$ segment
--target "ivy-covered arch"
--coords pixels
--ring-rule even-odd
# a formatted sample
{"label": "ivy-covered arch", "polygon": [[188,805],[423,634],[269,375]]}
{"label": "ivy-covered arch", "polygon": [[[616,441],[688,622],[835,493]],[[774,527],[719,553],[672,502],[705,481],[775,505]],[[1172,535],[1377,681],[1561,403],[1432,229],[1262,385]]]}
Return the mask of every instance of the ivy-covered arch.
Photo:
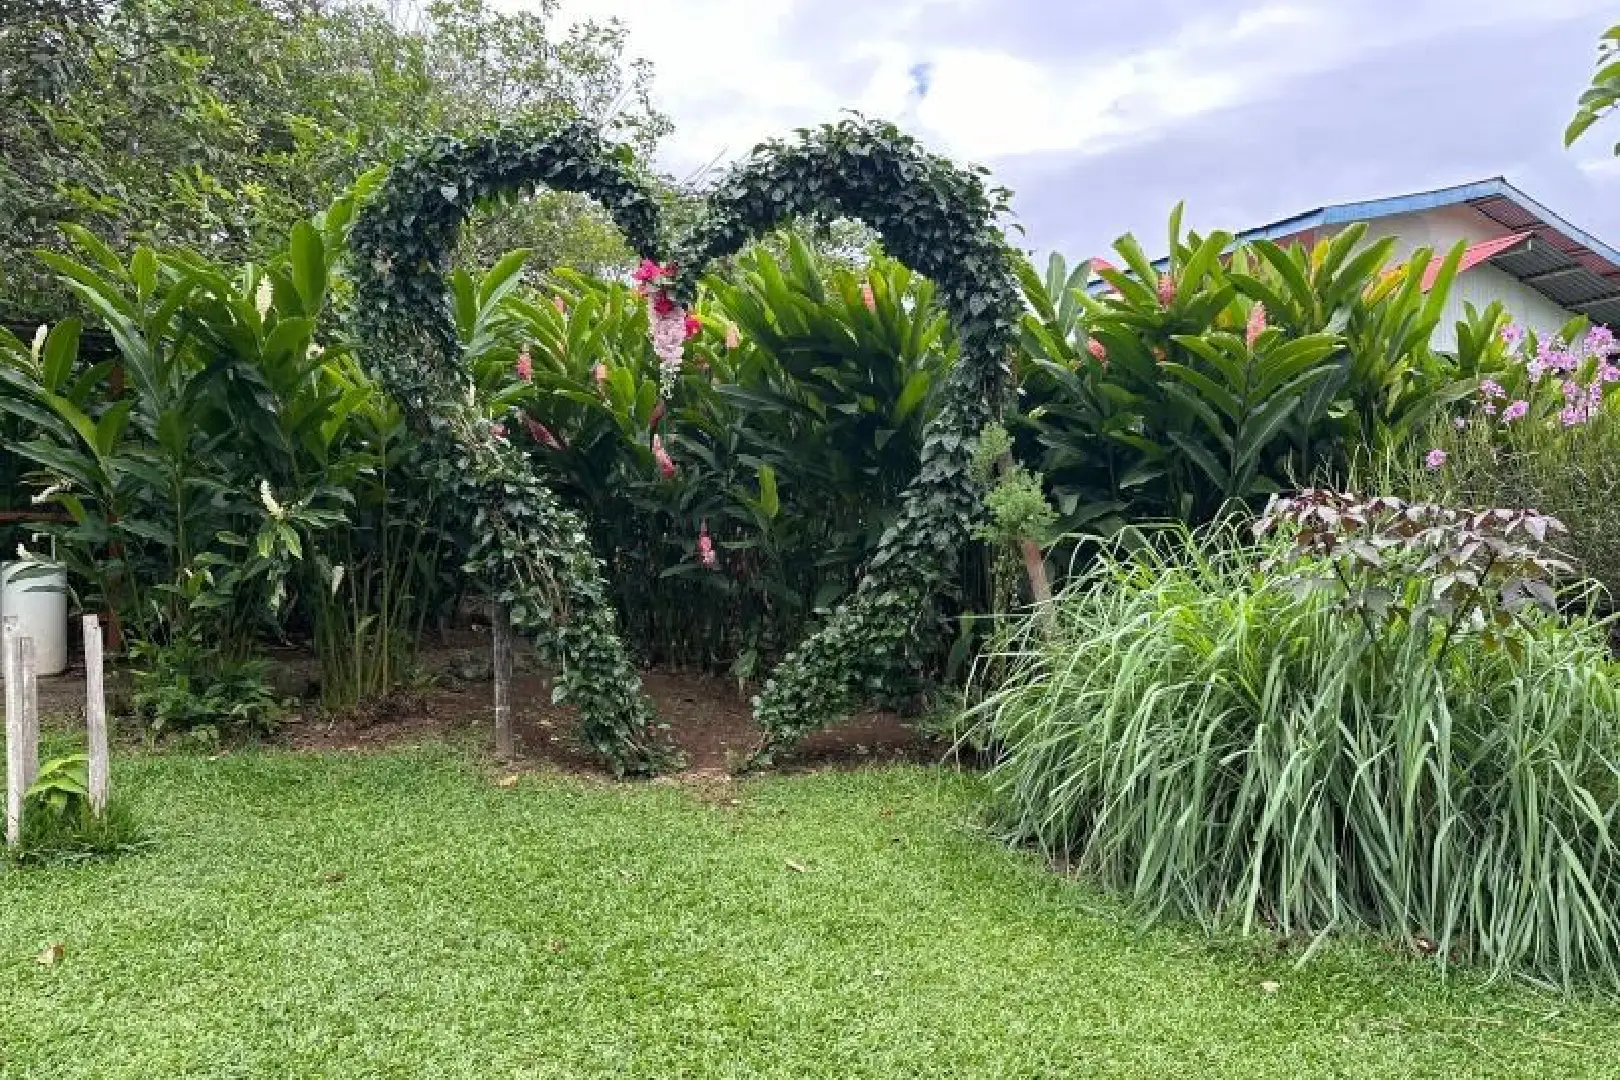
{"label": "ivy-covered arch", "polygon": [[916,626],[968,540],[981,511],[983,491],[972,475],[973,448],[995,405],[1022,308],[1015,272],[996,220],[1003,208],[984,187],[982,172],[970,172],[926,151],[890,124],[851,120],[800,133],[798,140],[766,142],[727,174],[708,198],[707,215],[677,254],[676,295],[690,300],[703,269],[789,218],[849,216],[877,231],[890,255],[934,280],[959,337],[960,360],[949,378],[939,411],[925,431],[919,473],[904,494],[900,515],[884,534],[855,593],[820,630],[783,660],[754,702],[756,718],[766,732],[768,746],[786,745],[843,714],[860,701],[901,689],[914,663]]}
{"label": "ivy-covered arch", "polygon": [[[667,265],[656,200],[631,169],[628,151],[606,145],[592,129],[576,124],[548,134],[511,130],[469,141],[442,139],[396,164],[350,233],[356,268],[355,326],[365,356],[425,442],[424,456],[471,525],[467,569],[486,577],[495,598],[558,664],[560,697],[577,703],[585,736],[621,772],[648,772],[658,762],[653,717],[614,625],[614,613],[581,520],[540,482],[524,457],[483,415],[460,357],[444,278],[459,229],[475,205],[538,186],[590,195],[606,208],[644,259],[642,275],[672,326],[680,322],[675,300],[692,300],[705,269],[786,220],[798,217],[852,216],[876,230],[891,255],[934,280],[960,340],[961,356],[924,438],[919,475],[906,490],[898,519],[884,534],[854,595],[774,672],[754,706],[770,747],[788,744],[849,710],[858,701],[902,689],[913,673],[917,624],[969,538],[983,502],[971,465],[976,440],[993,410],[1021,308],[1016,279],[996,221],[1000,210],[977,173],[958,169],[889,125],[850,120],[760,146],[710,194],[701,222]],[[678,365],[680,346],[655,324],[654,345]]]}
{"label": "ivy-covered arch", "polygon": [[558,698],[578,706],[583,737],[621,773],[649,773],[660,761],[653,712],[640,692],[639,678],[615,629],[615,613],[579,515],[561,505],[535,474],[524,454],[484,417],[460,354],[445,278],[460,226],[481,202],[541,187],[590,195],[610,213],[635,251],[655,260],[665,252],[656,200],[630,167],[629,150],[609,146],[587,125],[574,124],[550,133],[510,130],[471,140],[440,139],[395,164],[359,214],[349,237],[355,266],[354,328],[369,366],[401,405],[414,432],[425,441],[421,456],[451,498],[471,534],[465,569],[486,578],[494,601],[509,605],[514,627],[532,636],[557,667]]}

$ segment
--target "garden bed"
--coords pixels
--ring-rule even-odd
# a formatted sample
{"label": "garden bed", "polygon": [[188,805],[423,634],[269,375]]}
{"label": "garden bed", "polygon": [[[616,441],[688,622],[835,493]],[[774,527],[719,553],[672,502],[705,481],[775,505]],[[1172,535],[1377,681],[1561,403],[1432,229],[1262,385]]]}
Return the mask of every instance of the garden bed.
{"label": "garden bed", "polygon": [[[299,697],[315,689],[313,660],[301,651],[286,650],[276,657],[277,690],[296,701],[270,740],[273,745],[304,751],[378,751],[447,740],[491,742],[493,727],[488,634],[474,628],[454,631],[419,657],[421,688],[398,693],[359,710],[335,714]],[[670,744],[679,752],[681,775],[714,776],[740,770],[759,743],[761,732],[753,720],[750,701],[753,689],[729,678],[690,671],[653,669],[642,672],[643,688],[653,702]],[[518,649],[512,694],[520,769],[546,765],[580,773],[605,774],[602,762],[577,740],[577,715],[571,707],[552,704],[550,676],[525,644]],[[918,732],[912,723],[890,712],[870,711],[811,735],[775,765],[784,769],[862,765],[878,761],[936,761],[948,748]],[[39,680],[44,715],[75,715],[82,709],[83,673],[76,665],[63,675]],[[113,675],[114,705],[123,697],[121,677]]]}

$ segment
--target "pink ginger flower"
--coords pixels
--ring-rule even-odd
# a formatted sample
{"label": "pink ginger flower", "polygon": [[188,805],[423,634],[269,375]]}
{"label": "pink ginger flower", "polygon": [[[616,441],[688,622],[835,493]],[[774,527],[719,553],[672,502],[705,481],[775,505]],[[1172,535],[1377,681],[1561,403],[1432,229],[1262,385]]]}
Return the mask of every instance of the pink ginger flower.
{"label": "pink ginger flower", "polygon": [[733,350],[739,347],[741,343],[740,333],[735,324],[728,323],[724,341],[724,345],[727,350]]}
{"label": "pink ginger flower", "polygon": [[1605,383],[1620,380],[1620,367],[1606,361],[1600,368],[1598,374],[1599,378]]}
{"label": "pink ginger flower", "polygon": [[1453,419],[1453,425],[1456,430],[1461,431],[1465,430],[1468,426],[1468,421],[1466,418],[1458,416]]}
{"label": "pink ginger flower", "polygon": [[607,366],[603,363],[598,362],[592,369],[592,375],[595,382],[598,386],[605,384],[609,374]]}
{"label": "pink ginger flower", "polygon": [[697,336],[701,331],[702,326],[700,318],[694,314],[686,314],[683,324],[683,329],[686,339],[690,339]]}
{"label": "pink ginger flower", "polygon": [[863,304],[868,311],[875,312],[877,306],[874,292],[869,282],[862,282],[860,287]]}
{"label": "pink ginger flower", "polygon": [[1261,335],[1267,328],[1267,313],[1263,303],[1257,302],[1251,310],[1246,329],[1246,339],[1247,347],[1252,351]]}
{"label": "pink ginger flower", "polygon": [[1508,348],[1516,350],[1525,339],[1525,329],[1509,321],[1501,330],[1501,338]]}
{"label": "pink ginger flower", "polygon": [[717,565],[718,560],[711,537],[707,529],[706,520],[700,526],[700,531],[697,541],[697,549],[699,560],[704,567],[714,569]]}
{"label": "pink ginger flower", "polygon": [[1581,405],[1569,405],[1559,412],[1559,417],[1562,425],[1566,427],[1578,426],[1585,423],[1588,418],[1588,411]]}
{"label": "pink ginger flower", "polygon": [[1162,274],[1158,283],[1158,298],[1161,306],[1168,307],[1172,305],[1176,297],[1176,284],[1172,276],[1168,274]]}
{"label": "pink ginger flower", "polygon": [[676,475],[676,466],[666,450],[662,439],[660,435],[655,434],[652,439],[652,451],[657,467],[665,480],[673,479]]}
{"label": "pink ginger flower", "polygon": [[1545,365],[1538,359],[1531,359],[1526,364],[1526,373],[1529,380],[1532,385],[1538,384],[1545,372]]}
{"label": "pink ginger flower", "polygon": [[525,424],[529,434],[535,441],[552,450],[560,450],[564,449],[565,444],[557,437],[542,423],[530,416],[525,416]]}
{"label": "pink ginger flower", "polygon": [[504,424],[498,423],[493,423],[490,429],[492,434],[497,438],[505,438],[507,434],[507,430]]}
{"label": "pink ginger flower", "polygon": [[632,276],[635,281],[644,284],[649,283],[668,276],[666,268],[649,259],[643,259],[640,265]]}
{"label": "pink ginger flower", "polygon": [[1504,409],[1501,415],[1502,422],[1510,423],[1523,418],[1529,411],[1529,402],[1521,399],[1513,402]]}
{"label": "pink ginger flower", "polygon": [[1479,388],[1480,395],[1488,400],[1496,400],[1506,397],[1506,391],[1494,380],[1488,378],[1481,381]]}
{"label": "pink ginger flower", "polygon": [[524,346],[517,359],[514,370],[518,377],[524,382],[533,382],[534,372],[532,358],[528,347]]}
{"label": "pink ginger flower", "polygon": [[1106,349],[1102,342],[1095,338],[1091,338],[1088,342],[1087,349],[1091,356],[1101,364],[1105,365],[1109,362]]}
{"label": "pink ginger flower", "polygon": [[652,295],[651,301],[652,312],[655,317],[662,317],[672,314],[676,309],[675,301],[665,292],[660,290]]}
{"label": "pink ginger flower", "polygon": [[1424,461],[1426,468],[1432,471],[1440,469],[1446,462],[1448,455],[1445,450],[1438,448],[1432,448],[1425,456]]}

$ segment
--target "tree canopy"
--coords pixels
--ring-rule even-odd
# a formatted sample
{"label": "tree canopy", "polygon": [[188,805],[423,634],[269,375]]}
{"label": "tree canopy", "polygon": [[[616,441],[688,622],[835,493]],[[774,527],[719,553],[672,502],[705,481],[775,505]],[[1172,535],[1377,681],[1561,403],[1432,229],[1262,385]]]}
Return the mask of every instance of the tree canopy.
{"label": "tree canopy", "polygon": [[[251,259],[281,243],[292,224],[325,206],[363,169],[429,134],[475,132],[502,123],[588,119],[645,156],[671,126],[650,101],[651,69],[625,55],[626,30],[616,22],[561,25],[554,0],[520,12],[499,11],[486,0],[396,0],[384,6],[352,0],[11,0],[15,13],[0,30],[0,320],[39,320],[59,316],[67,302],[31,255],[35,248],[60,246],[63,223],[82,224],[120,249],[143,241],[185,246],[228,260]],[[476,256],[524,243],[545,261],[595,269],[625,257],[621,240],[603,216],[573,196],[543,194],[480,224]]]}

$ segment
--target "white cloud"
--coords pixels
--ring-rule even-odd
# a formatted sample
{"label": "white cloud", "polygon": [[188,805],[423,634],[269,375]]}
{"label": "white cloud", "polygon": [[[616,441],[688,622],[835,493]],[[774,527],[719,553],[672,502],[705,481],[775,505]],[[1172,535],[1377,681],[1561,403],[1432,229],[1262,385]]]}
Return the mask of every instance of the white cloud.
{"label": "white cloud", "polygon": [[[1595,11],[1602,0],[1407,0],[1400,5],[1322,0],[1235,0],[1225,12],[1212,3],[1201,14],[1170,25],[1146,45],[1124,50],[1102,37],[1081,38],[1070,55],[1046,48],[1044,59],[969,40],[941,40],[936,32],[945,15],[1036,21],[1041,14],[997,0],[900,0],[852,5],[820,0],[560,0],[562,20],[619,18],[629,30],[629,52],[654,63],[656,101],[675,120],[676,132],[664,149],[664,167],[678,174],[742,153],[761,139],[836,116],[845,107],[897,121],[943,152],[978,162],[1029,154],[1095,155],[1151,139],[1201,116],[1275,95],[1303,75],[1332,80],[1334,72],[1368,51],[1429,38],[1444,41],[1471,27]],[[912,71],[927,64],[929,91],[918,101]],[[818,33],[814,44],[788,37],[808,20]],[[1358,88],[1323,82],[1320,91],[1356,94]],[[496,0],[508,8],[526,7],[533,0]],[[865,81],[852,92],[847,81],[852,71]],[[832,71],[841,72],[846,84],[836,89]]]}

